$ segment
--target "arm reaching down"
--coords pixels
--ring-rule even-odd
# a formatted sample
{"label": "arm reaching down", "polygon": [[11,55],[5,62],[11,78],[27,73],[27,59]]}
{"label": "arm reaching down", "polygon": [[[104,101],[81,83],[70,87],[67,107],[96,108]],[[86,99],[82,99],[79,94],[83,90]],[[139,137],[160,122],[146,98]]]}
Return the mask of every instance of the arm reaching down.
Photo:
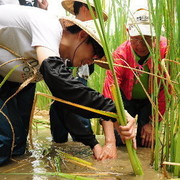
{"label": "arm reaching down", "polygon": [[[40,72],[42,73],[44,80],[48,86],[50,90],[55,97],[63,99],[72,102],[86,106],[105,111],[113,112],[117,112],[114,104],[112,100],[108,98],[105,98],[103,95],[96,91],[88,87],[83,85],[83,83],[79,81],[75,78],[73,77],[71,69],[64,64],[64,60],[62,58],[56,57],[48,57],[50,58],[44,60],[41,65]],[[109,117],[85,110],[68,105],[63,105],[67,108],[73,112],[87,118],[102,118],[108,121],[110,119]],[[116,121],[116,119],[111,118],[112,121]]]}
{"label": "arm reaching down", "polygon": [[112,121],[102,121],[103,131],[104,129],[105,140],[105,144],[102,149],[102,152],[99,158],[101,159],[99,160],[109,159],[113,159],[117,157],[116,141],[115,139],[114,130],[114,126]]}

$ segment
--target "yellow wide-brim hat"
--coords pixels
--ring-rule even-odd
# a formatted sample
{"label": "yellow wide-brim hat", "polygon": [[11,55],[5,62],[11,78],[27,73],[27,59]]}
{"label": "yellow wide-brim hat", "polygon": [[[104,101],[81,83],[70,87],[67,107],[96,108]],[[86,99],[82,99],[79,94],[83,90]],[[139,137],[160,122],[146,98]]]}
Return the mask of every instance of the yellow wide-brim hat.
{"label": "yellow wide-brim hat", "polygon": [[[86,0],[62,0],[61,3],[63,7],[63,8],[69,12],[74,15],[74,9],[73,4],[74,6],[74,1],[80,2],[86,4],[88,4]],[[108,18],[107,14],[103,9],[103,16],[105,22]],[[93,1],[94,0],[89,0],[89,4],[93,7],[95,7]]]}

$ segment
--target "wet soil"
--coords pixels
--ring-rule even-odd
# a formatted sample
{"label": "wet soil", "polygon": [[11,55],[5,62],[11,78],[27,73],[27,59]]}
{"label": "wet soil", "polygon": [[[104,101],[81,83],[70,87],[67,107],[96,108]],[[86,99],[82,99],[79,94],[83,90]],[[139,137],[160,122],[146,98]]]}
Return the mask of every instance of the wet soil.
{"label": "wet soil", "polygon": [[[91,149],[89,147],[77,142],[72,142],[71,137],[67,143],[62,143],[60,144],[52,142],[49,128],[50,127],[46,124],[33,131],[33,142],[34,148],[33,150],[30,144],[25,155],[19,157],[15,157],[7,164],[1,167],[0,168],[0,180],[12,180],[16,179],[21,180],[46,180],[67,179],[56,175],[52,176],[50,173],[48,176],[48,172],[53,172],[72,173],[78,175],[84,176],[89,178],[111,180],[115,179],[128,180],[165,180],[164,175],[154,170],[150,164],[151,156],[151,150],[147,148],[138,148],[137,153],[140,160],[142,164],[144,175],[142,176],[134,176],[132,168],[127,154],[126,147],[118,147],[118,155],[117,159],[111,160],[98,161],[94,160]],[[69,160],[60,154],[60,152],[64,152],[85,160],[92,163],[92,167],[86,167]],[[100,135],[96,137],[102,145],[104,142],[104,137]],[[43,175],[39,175],[36,173],[43,173]],[[37,119],[42,118],[38,115]]]}

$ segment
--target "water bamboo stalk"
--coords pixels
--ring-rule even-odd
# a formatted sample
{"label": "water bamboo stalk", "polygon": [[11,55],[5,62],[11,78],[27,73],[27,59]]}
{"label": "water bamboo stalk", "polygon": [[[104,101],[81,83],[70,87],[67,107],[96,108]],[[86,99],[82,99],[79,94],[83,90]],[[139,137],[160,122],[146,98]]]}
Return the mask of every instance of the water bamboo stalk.
{"label": "water bamboo stalk", "polygon": [[[132,146],[132,140],[127,140],[125,141],[126,145],[130,160],[131,164],[135,174],[138,175],[143,175],[143,172],[141,163],[137,156],[136,151]],[[119,103],[117,97],[117,91],[115,86],[113,85],[111,88],[114,100],[116,105],[118,117],[117,119],[118,123],[122,125],[126,125],[127,123],[125,115],[123,111],[124,111],[124,109],[122,99]]]}
{"label": "water bamboo stalk", "polygon": [[[118,118],[121,119],[121,125],[125,125],[127,124],[125,116],[124,108],[122,105],[122,99],[119,88],[116,76],[113,65],[113,61],[109,46],[108,45],[108,41],[106,36],[104,22],[102,16],[102,10],[101,5],[99,0],[94,0],[94,3],[96,10],[98,18],[99,24],[95,21],[96,27],[97,29],[102,43],[106,58],[108,62],[109,67],[112,72],[113,77],[114,81],[115,88],[117,89],[116,94],[116,101],[115,103],[117,111],[119,116]],[[138,159],[136,154],[133,150],[132,144],[130,140],[128,140],[127,147],[129,156],[134,156],[134,158],[130,158],[131,165],[133,166],[134,173],[137,175],[142,175],[143,173],[142,168],[138,162]],[[135,162],[136,160],[137,164],[132,162]],[[87,0],[88,4],[89,4],[88,0]]]}
{"label": "water bamboo stalk", "polygon": [[[180,177],[180,171],[179,166],[174,166],[173,164],[180,163],[179,154],[179,133],[180,109],[179,105],[180,93],[180,88],[179,84],[180,80],[179,76],[180,68],[179,64],[180,50],[180,10],[179,12],[180,4],[179,0],[170,1],[172,0],[161,0],[154,2],[153,0],[149,0],[151,9],[153,13],[153,17],[152,20],[155,25],[156,32],[158,37],[160,36],[160,26],[163,21],[165,30],[164,33],[168,41],[168,48],[167,52],[166,59],[163,59],[161,68],[162,67],[166,75],[167,81],[161,80],[164,86],[166,99],[166,112],[164,116],[165,121],[164,121],[162,126],[157,128],[157,132],[162,130],[165,132],[158,137],[158,140],[163,139],[162,144],[158,144],[157,151],[154,152],[157,156],[155,167],[157,169],[163,164],[163,160],[172,162],[172,164],[166,163],[166,166],[163,165],[164,169],[174,173],[174,176]],[[178,83],[172,83],[172,81],[176,81]],[[155,55],[158,53],[154,51]],[[158,157],[161,156],[161,159]]]}
{"label": "water bamboo stalk", "polygon": [[77,157],[75,157],[67,153],[63,152],[59,150],[58,149],[58,153],[65,158],[71,159],[78,162],[82,163],[89,166],[92,166],[92,163],[89,162],[84,160]]}

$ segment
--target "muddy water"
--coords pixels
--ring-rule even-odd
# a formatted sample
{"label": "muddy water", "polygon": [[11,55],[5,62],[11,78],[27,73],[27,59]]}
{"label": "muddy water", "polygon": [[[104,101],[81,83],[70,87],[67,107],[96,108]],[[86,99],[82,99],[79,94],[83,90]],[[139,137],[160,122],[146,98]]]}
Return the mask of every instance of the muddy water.
{"label": "muddy water", "polygon": [[[0,173],[7,173],[9,174],[0,174],[0,180],[12,180],[16,179],[21,180],[48,180],[63,179],[65,178],[55,176],[43,175],[37,175],[34,173],[41,173],[54,172],[58,170],[64,173],[74,173],[83,175],[86,174],[86,177],[91,177],[91,178],[111,180],[115,179],[130,180],[164,180],[163,175],[153,170],[150,164],[150,149],[143,148],[139,148],[137,152],[142,164],[144,172],[144,176],[135,176],[129,161],[127,152],[125,147],[118,148],[118,158],[114,160],[106,160],[102,162],[98,162],[92,158],[92,153],[89,147],[83,145],[80,143],[72,142],[70,138],[69,142],[61,144],[52,143],[49,128],[38,130],[38,134],[34,133],[33,142],[35,150],[31,150],[30,146],[26,154],[20,157],[15,157],[11,162],[4,166],[0,168]],[[75,164],[71,162],[67,162],[66,159],[59,159],[58,150],[68,153],[72,155],[88,161],[93,163],[93,169],[92,169]],[[103,144],[104,140],[103,136],[98,136],[100,143]],[[58,161],[56,160],[60,160],[60,163],[54,163]],[[58,168],[57,164],[60,164],[60,167]],[[11,174],[9,173],[19,173],[19,174]],[[28,173],[26,174],[20,174],[21,173]]]}

